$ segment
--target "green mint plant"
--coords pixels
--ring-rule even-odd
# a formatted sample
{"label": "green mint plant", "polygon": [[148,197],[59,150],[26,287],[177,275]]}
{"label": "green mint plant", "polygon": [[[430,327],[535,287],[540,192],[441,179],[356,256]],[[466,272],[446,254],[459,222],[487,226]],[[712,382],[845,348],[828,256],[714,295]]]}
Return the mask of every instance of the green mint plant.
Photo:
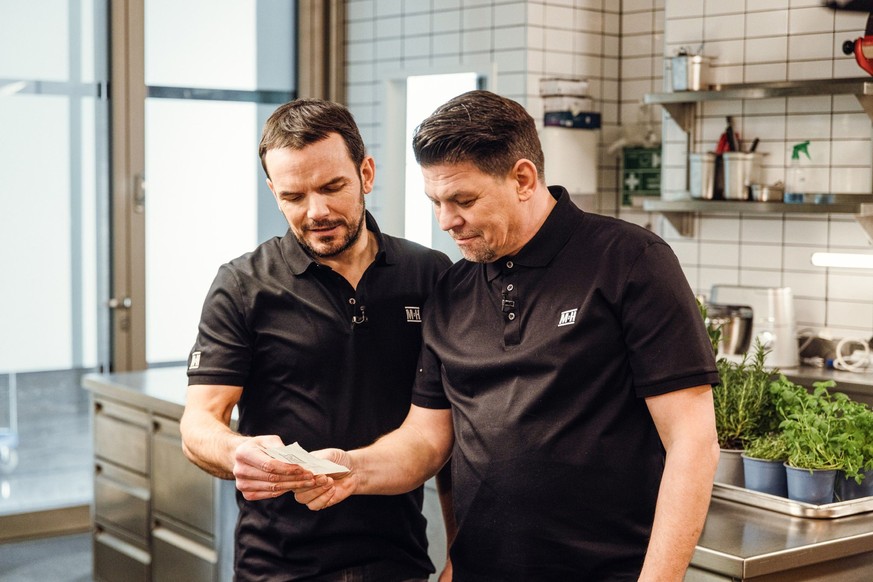
{"label": "green mint plant", "polygon": [[[842,469],[848,478],[862,479],[861,472],[866,461],[864,455],[870,433],[866,432],[873,424],[867,425],[863,413],[865,406],[851,400],[843,393],[828,391],[836,384],[832,381],[815,383],[811,393],[781,376],[771,384],[771,394],[777,414],[783,419],[778,426],[788,447],[788,464],[793,467],[812,470],[819,469]],[[854,428],[860,422],[861,428]]]}
{"label": "green mint plant", "polygon": [[843,470],[847,478],[853,478],[859,485],[865,478],[865,473],[873,469],[873,410],[865,403],[854,401],[848,401],[845,405],[845,409],[843,415],[847,437],[845,448],[845,458]]}

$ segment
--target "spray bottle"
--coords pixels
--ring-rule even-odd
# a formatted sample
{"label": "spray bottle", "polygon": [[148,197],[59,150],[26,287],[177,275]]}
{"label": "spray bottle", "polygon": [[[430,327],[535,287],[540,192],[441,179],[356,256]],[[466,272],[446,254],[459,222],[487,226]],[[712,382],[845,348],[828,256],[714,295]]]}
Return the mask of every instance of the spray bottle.
{"label": "spray bottle", "polygon": [[792,158],[786,176],[785,193],[786,201],[793,201],[802,202],[806,191],[805,174],[804,169],[801,165],[800,153],[802,152],[808,159],[811,159],[808,151],[809,141],[804,141],[793,146]]}

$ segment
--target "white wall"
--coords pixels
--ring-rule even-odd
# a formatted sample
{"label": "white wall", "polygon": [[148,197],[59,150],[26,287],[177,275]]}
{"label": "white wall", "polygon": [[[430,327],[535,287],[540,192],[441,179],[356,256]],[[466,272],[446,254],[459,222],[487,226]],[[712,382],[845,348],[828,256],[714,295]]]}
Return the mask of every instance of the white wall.
{"label": "white wall", "polygon": [[[377,187],[368,204],[377,215],[398,205],[403,194],[379,190],[379,172],[389,171],[380,163],[387,113],[384,101],[384,84],[401,70],[453,67],[497,68],[495,90],[524,104],[536,120],[543,115],[538,90],[539,77],[570,74],[589,78],[595,108],[602,113],[598,211],[652,227],[674,247],[694,291],[706,294],[714,283],[793,287],[799,326],[830,327],[837,336],[868,337],[873,329],[873,272],[817,268],[808,262],[814,250],[872,252],[865,234],[849,215],[736,216],[705,214],[696,220],[694,237],[682,238],[659,215],[618,207],[617,176],[619,161],[604,150],[620,136],[620,123],[651,122],[664,139],[664,190],[668,197],[685,189],[686,140],[677,126],[656,107],[647,112],[639,108],[644,94],[663,90],[663,61],[681,46],[703,47],[706,53],[717,57],[713,73],[718,82],[729,83],[865,76],[852,59],[841,54],[841,43],[864,34],[866,13],[835,13],[819,7],[818,0],[747,0],[689,2],[685,0],[553,0],[535,1],[465,0],[348,0],[347,75],[348,103],[362,127],[363,135],[377,161]],[[742,137],[761,137],[760,151],[766,152],[765,177],[770,182],[783,179],[788,145],[810,137],[814,164],[809,179],[821,191],[867,193],[871,192],[871,124],[853,96],[837,96],[703,104],[694,137],[701,146],[715,145],[727,115],[734,116]]]}
{"label": "white wall", "polygon": [[[394,234],[402,234],[401,193],[392,191],[397,187],[395,180],[386,179],[386,173],[395,172],[393,154],[385,145],[387,129],[401,113],[388,100],[386,86],[404,75],[471,70],[489,75],[489,88],[524,105],[536,120],[541,120],[543,112],[538,80],[543,76],[570,75],[588,78],[595,107],[603,116],[602,142],[616,133],[618,111],[619,47],[619,17],[616,3],[601,0],[546,2],[491,0],[348,0],[346,41],[347,103],[354,114],[377,165],[376,188],[367,203],[385,231]],[[613,162],[602,165],[599,180],[602,189],[615,189],[615,166]],[[615,209],[615,196],[604,197],[603,209]]]}
{"label": "white wall", "polygon": [[[871,246],[861,227],[849,215],[702,215],[696,222],[693,238],[682,238],[663,220],[658,228],[680,256],[691,285],[703,294],[715,283],[790,287],[794,290],[799,327],[830,327],[837,337],[870,337],[873,330],[873,271],[817,268],[808,261],[812,252],[821,250],[871,253]],[[866,76],[852,58],[841,54],[842,41],[863,35],[867,17],[865,13],[835,12],[821,7],[817,0],[723,2],[666,0],[664,55],[673,56],[680,46],[703,47],[705,54],[714,56],[713,81],[720,84],[824,79]],[[809,139],[812,162],[806,172],[809,189],[814,192],[871,193],[871,122],[853,95],[840,95],[741,101],[708,102],[699,107],[694,139],[701,151],[713,149],[725,125],[725,115],[732,115],[742,139],[761,138],[758,150],[764,152],[764,179],[769,183],[784,179],[792,144]],[[663,134],[666,179],[664,195],[670,196],[684,189],[686,146],[684,135],[669,117],[665,117]]]}

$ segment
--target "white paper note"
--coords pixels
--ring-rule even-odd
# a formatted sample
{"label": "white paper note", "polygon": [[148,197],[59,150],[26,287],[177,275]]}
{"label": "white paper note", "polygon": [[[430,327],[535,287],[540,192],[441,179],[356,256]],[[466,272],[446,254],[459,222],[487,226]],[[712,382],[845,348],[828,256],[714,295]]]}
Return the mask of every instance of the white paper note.
{"label": "white paper note", "polygon": [[348,473],[350,469],[346,467],[325,459],[316,457],[301,447],[297,441],[284,447],[278,448],[263,448],[264,452],[275,459],[291,464],[296,464],[316,475],[332,475]]}

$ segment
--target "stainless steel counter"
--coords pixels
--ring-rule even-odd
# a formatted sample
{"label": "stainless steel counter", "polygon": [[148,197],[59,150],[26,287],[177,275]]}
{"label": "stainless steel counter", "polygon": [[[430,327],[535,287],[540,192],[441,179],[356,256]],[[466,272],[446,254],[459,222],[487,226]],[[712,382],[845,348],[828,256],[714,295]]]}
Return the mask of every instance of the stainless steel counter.
{"label": "stainless steel counter", "polygon": [[92,420],[94,428],[94,473],[93,544],[95,580],[153,580],[175,579],[197,582],[223,582],[233,580],[233,536],[237,512],[234,483],[214,478],[190,463],[183,453],[179,421],[184,410],[187,379],[183,366],[117,374],[91,374],[83,378],[82,385],[92,393]]}
{"label": "stainless steel counter", "polygon": [[[873,512],[833,519],[815,519],[791,516],[722,499],[712,499],[706,522],[687,577],[686,581],[734,580],[777,581],[825,581],[839,578],[840,582],[870,582],[873,578]],[[782,371],[787,378],[798,384],[809,387],[820,380],[834,380],[837,384],[835,389],[848,394],[852,398],[873,405],[873,374],[860,374],[802,366]]]}
{"label": "stainless steel counter", "polygon": [[[687,581],[724,579],[747,580],[789,580],[793,581],[834,579],[834,574],[841,573],[840,582],[873,580],[873,514],[869,513],[835,519],[813,519],[789,516],[720,499],[712,499],[705,526],[692,561]],[[818,578],[819,572],[829,577]],[[709,573],[722,575],[713,577]]]}
{"label": "stainless steel counter", "polygon": [[175,367],[157,368],[135,372],[104,374],[90,374],[83,377],[82,385],[94,393],[117,400],[176,419],[181,418],[184,408],[188,380],[184,365]]}

